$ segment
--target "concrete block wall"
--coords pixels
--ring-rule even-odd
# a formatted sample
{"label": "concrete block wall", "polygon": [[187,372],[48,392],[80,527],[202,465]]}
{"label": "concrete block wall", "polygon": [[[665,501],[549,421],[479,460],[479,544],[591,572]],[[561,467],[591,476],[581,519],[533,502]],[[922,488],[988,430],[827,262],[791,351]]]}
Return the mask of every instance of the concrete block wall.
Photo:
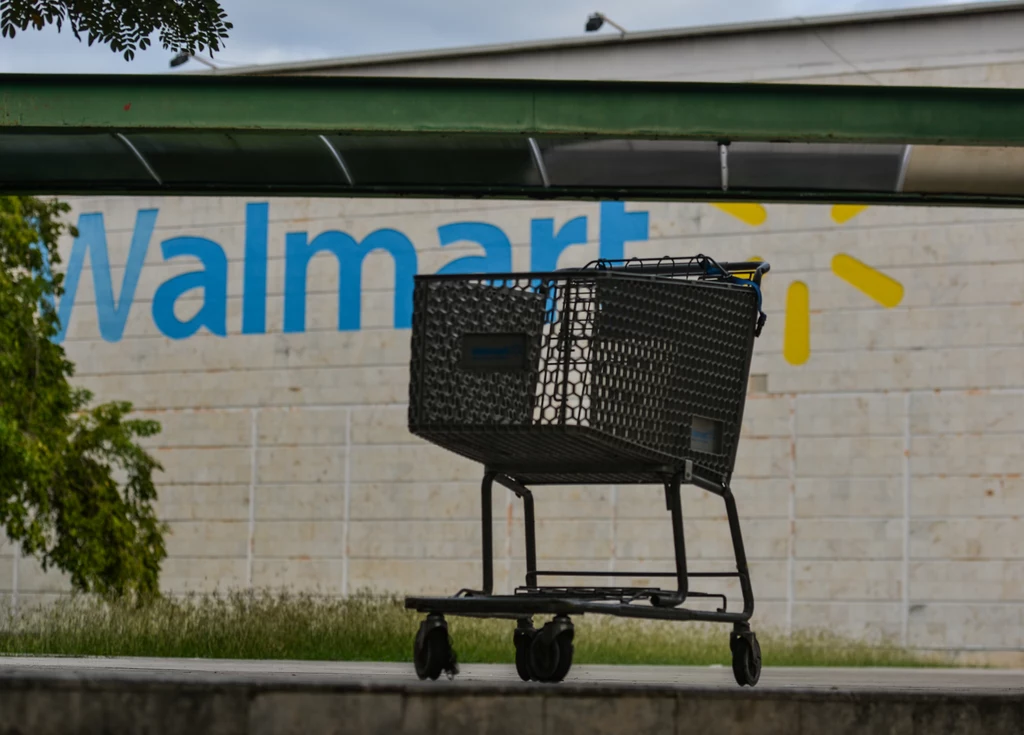
{"label": "concrete block wall", "polygon": [[[723,260],[762,256],[774,265],[764,287],[769,322],[756,350],[734,484],[754,575],[758,625],[792,630],[825,626],[848,635],[878,640],[888,638],[929,649],[1014,652],[1024,649],[1023,461],[1024,389],[1020,277],[1024,270],[1024,218],[1012,211],[868,209],[846,224],[835,224],[827,207],[767,206],[767,222],[755,228],[708,204],[628,204],[625,214],[648,213],[648,236],[625,244],[629,255],[705,252]],[[273,200],[269,205],[267,327],[265,334],[241,334],[246,199],[79,200],[74,215],[103,212],[114,293],[120,295],[138,209],[158,208],[157,219],[120,341],[100,338],[93,283],[94,249],[82,272],[65,345],[78,367],[77,381],[104,399],[127,399],[164,426],[151,448],[166,468],[160,477],[160,514],[172,527],[162,581],[168,592],[280,586],[340,594],[366,589],[443,594],[480,583],[479,467],[412,438],[406,430],[409,331],[392,327],[394,275],[389,256],[375,252],[364,261],[361,330],[338,332],[338,266],[322,254],[310,268],[306,332],[282,333],[283,243],[288,232],[346,231],[358,239],[385,226],[402,232],[416,245],[420,272],[432,272],[453,258],[480,252],[471,242],[439,248],[437,226],[462,221],[492,223],[509,237],[516,269],[530,264],[531,220],[552,218],[556,227],[583,215],[591,242],[567,249],[558,265],[584,262],[596,255],[604,210],[597,204]],[[636,574],[627,581],[644,584],[643,572],[671,570],[671,534],[659,487],[576,487],[538,492],[538,550],[545,566]],[[155,290],[168,278],[203,266],[162,262],[160,242],[178,236],[206,237],[222,247],[228,259],[227,337],[201,331],[185,339],[169,339],[157,330],[150,310]],[[692,488],[683,498],[692,567],[727,570],[732,560],[724,509],[717,499]],[[497,492],[494,519],[497,588],[510,591],[523,575],[522,512],[514,498]],[[66,589],[66,581],[5,547],[0,562],[0,589],[25,602],[50,599]],[[831,259],[841,251],[902,282],[905,298],[888,310],[831,273]],[[806,364],[790,365],[782,355],[788,285],[798,279],[809,286],[811,354]],[[204,304],[199,289],[178,301],[178,318],[186,319]]]}

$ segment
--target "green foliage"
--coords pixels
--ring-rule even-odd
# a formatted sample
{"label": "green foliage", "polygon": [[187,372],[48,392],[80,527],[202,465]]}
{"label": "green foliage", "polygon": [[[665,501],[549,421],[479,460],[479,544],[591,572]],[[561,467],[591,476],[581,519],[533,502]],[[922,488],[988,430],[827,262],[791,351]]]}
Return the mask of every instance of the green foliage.
{"label": "green foliage", "polygon": [[151,45],[150,36],[157,30],[164,49],[194,54],[208,48],[212,52],[221,50],[221,42],[232,27],[218,0],[0,0],[0,31],[3,37],[14,38],[17,30],[40,29],[55,24],[59,32],[66,23],[78,41],[85,35],[90,46],[97,42],[108,45],[115,52],[122,52],[126,60],[133,60],[136,50],[144,50]]}
{"label": "green foliage", "polygon": [[151,475],[162,468],[135,440],[155,435],[160,429],[158,422],[127,418],[133,408],[127,403],[109,403],[89,408],[91,392],[72,386],[73,365],[66,357],[63,347],[52,340],[60,328],[54,302],[63,294],[62,277],[50,270],[59,263],[58,240],[67,227],[60,218],[70,210],[66,204],[27,197],[0,197],[0,524],[26,554],[38,557],[45,568],[54,566],[69,574],[75,589],[110,596],[148,597],[157,594],[160,565],[166,554],[163,539],[165,528],[157,519],[153,505],[157,494]]}

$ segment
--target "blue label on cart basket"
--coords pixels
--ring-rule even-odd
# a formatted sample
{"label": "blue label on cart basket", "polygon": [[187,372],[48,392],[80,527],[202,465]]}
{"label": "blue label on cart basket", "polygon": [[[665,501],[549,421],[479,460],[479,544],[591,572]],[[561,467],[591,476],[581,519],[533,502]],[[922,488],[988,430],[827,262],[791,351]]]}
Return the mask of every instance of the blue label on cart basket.
{"label": "blue label on cart basket", "polygon": [[701,452],[711,454],[721,454],[721,423],[698,416],[693,416],[691,420],[690,447],[691,451]]}
{"label": "blue label on cart basket", "polygon": [[490,370],[513,371],[526,369],[529,334],[467,334],[462,336],[462,368],[472,370]]}

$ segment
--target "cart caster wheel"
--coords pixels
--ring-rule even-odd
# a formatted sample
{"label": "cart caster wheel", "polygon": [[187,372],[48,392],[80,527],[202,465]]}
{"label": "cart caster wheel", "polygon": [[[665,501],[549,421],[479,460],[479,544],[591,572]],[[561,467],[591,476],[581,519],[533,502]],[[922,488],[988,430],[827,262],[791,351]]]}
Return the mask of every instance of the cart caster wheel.
{"label": "cart caster wheel", "polygon": [[529,647],[529,666],[533,679],[547,683],[561,682],[571,669],[574,650],[573,641],[575,628],[567,617],[557,617],[542,628],[535,636]]}
{"label": "cart caster wheel", "polygon": [[458,672],[456,657],[448,633],[447,623],[441,615],[431,615],[422,622],[414,642],[414,664],[418,679],[423,679],[437,680],[443,671],[452,679]]}
{"label": "cart caster wheel", "polygon": [[513,634],[513,640],[515,648],[515,664],[517,673],[522,680],[527,682],[533,680],[534,676],[530,664],[530,653],[532,644],[538,634],[531,622],[525,621],[519,624]]}
{"label": "cart caster wheel", "polygon": [[732,668],[736,682],[741,686],[754,686],[758,683],[761,671],[761,652],[756,636],[752,631],[733,631],[730,637],[730,647],[732,655]]}

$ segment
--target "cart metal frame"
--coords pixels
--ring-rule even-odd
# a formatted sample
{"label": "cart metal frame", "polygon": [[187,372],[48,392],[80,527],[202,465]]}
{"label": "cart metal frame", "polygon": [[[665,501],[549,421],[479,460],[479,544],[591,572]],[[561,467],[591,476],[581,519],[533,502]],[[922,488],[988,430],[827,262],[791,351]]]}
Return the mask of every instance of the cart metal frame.
{"label": "cart metal frame", "polygon": [[[654,470],[664,474],[665,498],[671,521],[676,572],[628,572],[561,570],[541,570],[537,568],[534,501],[532,491],[514,478],[516,473],[512,468],[487,467],[481,486],[483,579],[481,590],[464,589],[450,597],[406,597],[406,607],[426,614],[449,614],[482,617],[519,619],[526,615],[564,615],[592,613],[634,618],[731,623],[742,626],[748,623],[754,612],[754,599],[735,499],[729,486],[720,486],[693,471],[692,462],[688,460],[682,473],[666,467]],[[737,572],[690,572],[686,555],[681,493],[682,484],[691,484],[721,497],[725,503]],[[523,501],[525,529],[526,584],[511,595],[493,595],[493,487],[495,483],[507,488]],[[609,578],[626,577],[670,578],[676,580],[676,590],[651,587],[568,587],[539,585],[540,577],[584,577]],[[735,578],[739,580],[743,601],[742,612],[727,612],[726,596],[692,591],[688,581],[695,578]],[[716,611],[694,610],[680,607],[688,598],[720,598],[723,605]],[[645,599],[651,602],[650,606],[631,604]],[[651,472],[649,465],[630,469]],[[617,605],[604,603],[618,600]]]}
{"label": "cart metal frame", "polygon": [[[675,464],[627,463],[617,462],[601,467],[538,462],[511,466],[486,464],[481,485],[482,585],[479,590],[464,588],[452,596],[406,596],[405,607],[426,615],[413,650],[419,677],[436,679],[443,671],[454,677],[458,669],[444,615],[515,620],[516,665],[522,679],[548,682],[561,681],[571,666],[573,628],[570,615],[599,614],[629,618],[733,624],[730,640],[735,678],[740,686],[757,684],[762,662],[759,645],[749,623],[754,611],[755,602],[737,508],[730,484],[738,443],[732,448],[724,483],[702,471],[690,458]],[[597,473],[621,484],[652,484],[649,479],[657,477],[663,486],[672,529],[675,572],[623,572],[537,569],[536,519],[533,492],[527,487],[578,484],[572,476]],[[736,566],[736,572],[694,572],[689,570],[683,522],[682,485],[692,485],[721,497],[725,505]],[[495,482],[513,492],[523,503],[526,565],[525,584],[506,595],[494,595],[493,492]],[[710,261],[718,276],[746,273],[757,289],[770,264],[762,261],[717,264],[709,259],[681,264],[669,258],[654,262],[642,261],[598,265],[615,270],[662,276],[694,275]],[[675,587],[550,586],[539,583],[542,577],[614,578],[619,576],[675,579]],[[742,611],[728,612],[726,595],[690,590],[690,580],[710,578],[738,579],[743,603]],[[682,606],[690,599],[721,599],[718,610],[698,610]],[[534,629],[532,618],[537,615],[554,616],[539,632]],[[766,320],[762,311],[749,339],[758,336]],[[527,482],[526,478],[558,475],[558,479]],[[752,348],[748,352],[745,372],[748,376]],[[741,421],[745,400],[738,413]]]}

